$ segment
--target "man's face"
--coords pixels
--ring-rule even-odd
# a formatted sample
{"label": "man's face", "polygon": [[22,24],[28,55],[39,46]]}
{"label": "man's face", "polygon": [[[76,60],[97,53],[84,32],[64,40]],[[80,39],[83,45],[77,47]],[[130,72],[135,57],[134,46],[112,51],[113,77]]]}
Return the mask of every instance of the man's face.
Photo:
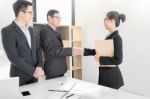
{"label": "man's face", "polygon": [[56,27],[58,27],[60,25],[61,19],[60,14],[59,13],[55,13],[53,16],[49,16],[48,19],[51,24]]}
{"label": "man's face", "polygon": [[28,6],[26,10],[27,11],[21,11],[20,14],[21,12],[21,17],[23,21],[27,24],[28,24],[32,21],[33,17],[33,13],[32,6]]}

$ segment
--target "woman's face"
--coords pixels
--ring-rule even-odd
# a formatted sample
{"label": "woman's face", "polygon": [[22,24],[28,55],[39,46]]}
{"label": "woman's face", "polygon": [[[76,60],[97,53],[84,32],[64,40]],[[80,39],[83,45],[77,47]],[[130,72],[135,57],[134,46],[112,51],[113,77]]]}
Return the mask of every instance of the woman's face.
{"label": "woman's face", "polygon": [[111,20],[107,17],[105,18],[104,19],[104,25],[106,30],[109,30],[111,26]]}
{"label": "woman's face", "polygon": [[115,20],[111,19],[110,20],[107,16],[104,20],[104,25],[106,30],[111,30],[112,28],[112,26],[113,28],[115,24]]}

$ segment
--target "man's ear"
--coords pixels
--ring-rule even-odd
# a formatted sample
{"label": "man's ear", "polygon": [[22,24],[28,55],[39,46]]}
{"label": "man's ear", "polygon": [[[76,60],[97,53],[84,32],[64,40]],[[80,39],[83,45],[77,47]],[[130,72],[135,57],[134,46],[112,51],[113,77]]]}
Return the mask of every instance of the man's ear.
{"label": "man's ear", "polygon": [[47,19],[48,20],[50,21],[52,18],[51,16],[48,16]]}
{"label": "man's ear", "polygon": [[24,12],[19,12],[18,15],[22,15],[23,13]]}
{"label": "man's ear", "polygon": [[20,11],[18,14],[18,16],[21,16],[25,13],[21,11]]}

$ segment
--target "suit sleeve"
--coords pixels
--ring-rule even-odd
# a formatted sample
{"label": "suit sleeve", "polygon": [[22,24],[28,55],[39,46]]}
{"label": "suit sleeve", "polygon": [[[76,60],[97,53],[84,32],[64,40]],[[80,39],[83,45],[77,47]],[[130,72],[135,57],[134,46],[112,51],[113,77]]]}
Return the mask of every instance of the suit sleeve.
{"label": "suit sleeve", "polygon": [[122,40],[120,36],[118,36],[113,39],[114,41],[114,56],[112,57],[102,57],[102,55],[99,59],[100,65],[117,65],[121,64],[123,56],[122,47]]}
{"label": "suit sleeve", "polygon": [[35,68],[26,62],[24,58],[20,57],[17,51],[16,39],[14,35],[11,31],[6,29],[2,29],[2,41],[4,49],[8,58],[11,63],[12,64],[17,68],[22,71],[32,76],[33,76],[33,74],[35,70]]}
{"label": "suit sleeve", "polygon": [[44,63],[44,59],[42,51],[42,47],[41,49],[40,44],[39,34],[36,34],[36,50],[37,60],[38,64],[37,65],[38,67],[42,67],[43,69]]}
{"label": "suit sleeve", "polygon": [[84,48],[84,54],[82,55],[87,56],[94,56],[96,53],[95,49]]}
{"label": "suit sleeve", "polygon": [[68,48],[70,47],[66,48],[56,45],[55,45],[54,41],[55,43],[55,39],[54,39],[52,34],[50,38],[48,35],[48,31],[44,30],[41,30],[40,35],[40,45],[42,46],[44,53],[45,51],[47,55],[52,56],[72,56],[72,48]]}

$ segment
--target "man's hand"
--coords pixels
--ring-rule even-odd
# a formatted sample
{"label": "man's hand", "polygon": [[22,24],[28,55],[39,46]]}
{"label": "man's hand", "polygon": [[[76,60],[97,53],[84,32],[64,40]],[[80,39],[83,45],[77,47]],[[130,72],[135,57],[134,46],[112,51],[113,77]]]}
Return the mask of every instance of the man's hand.
{"label": "man's hand", "polygon": [[39,78],[39,77],[44,75],[44,72],[41,67],[36,67],[35,71],[33,75],[35,78]]}
{"label": "man's hand", "polygon": [[82,55],[83,54],[83,50],[81,48],[73,47],[73,56]]}

